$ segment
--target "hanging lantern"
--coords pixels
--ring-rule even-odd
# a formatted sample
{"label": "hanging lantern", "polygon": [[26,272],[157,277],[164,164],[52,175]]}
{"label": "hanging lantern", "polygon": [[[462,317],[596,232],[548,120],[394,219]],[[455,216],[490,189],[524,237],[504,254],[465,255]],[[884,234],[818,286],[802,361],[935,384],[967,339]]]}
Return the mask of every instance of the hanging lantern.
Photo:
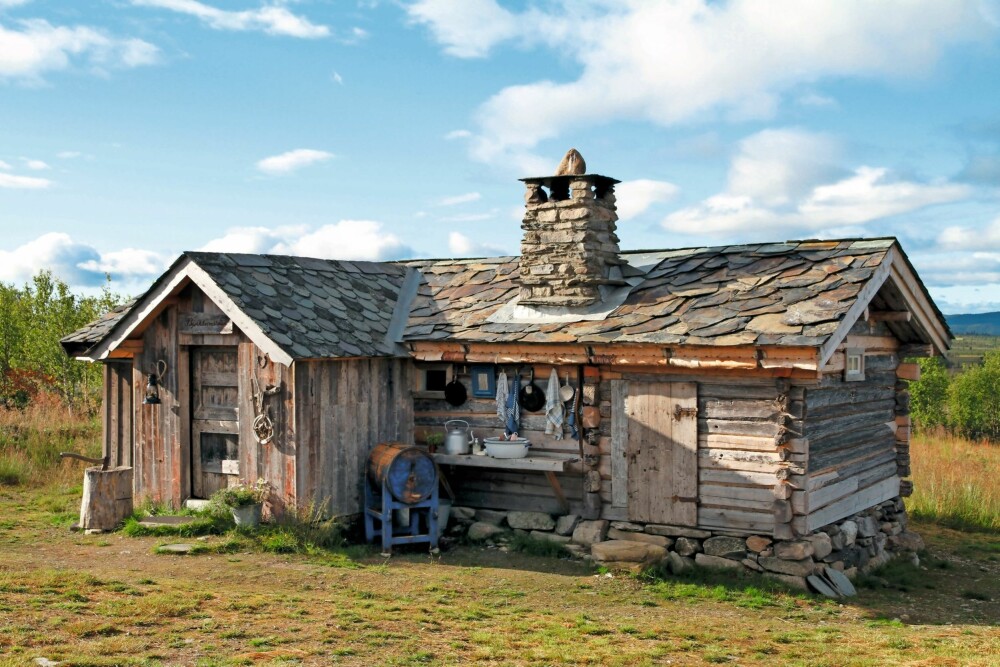
{"label": "hanging lantern", "polygon": [[147,382],[143,404],[146,405],[156,405],[161,404],[159,393],[159,387],[166,373],[167,365],[163,360],[159,360],[156,364],[154,372],[150,372],[147,377]]}
{"label": "hanging lantern", "polygon": [[145,397],[143,401],[143,405],[154,405],[162,403],[159,397],[159,385],[157,376],[154,372],[147,375],[147,383],[145,391]]}

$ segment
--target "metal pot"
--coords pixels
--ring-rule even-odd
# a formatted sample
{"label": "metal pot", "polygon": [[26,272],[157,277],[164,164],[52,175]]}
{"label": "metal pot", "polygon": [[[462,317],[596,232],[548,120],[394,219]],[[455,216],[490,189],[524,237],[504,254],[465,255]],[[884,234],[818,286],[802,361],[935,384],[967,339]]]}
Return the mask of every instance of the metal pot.
{"label": "metal pot", "polygon": [[[444,446],[446,453],[451,455],[470,454],[470,425],[467,421],[461,420],[450,420],[445,422],[444,426],[446,433]],[[457,423],[465,424],[465,428],[449,428],[449,424],[455,424]]]}
{"label": "metal pot", "polygon": [[519,396],[519,402],[522,408],[530,412],[538,412],[543,408],[546,402],[545,392],[534,383],[534,371],[532,368],[529,380],[527,385],[520,389]]}

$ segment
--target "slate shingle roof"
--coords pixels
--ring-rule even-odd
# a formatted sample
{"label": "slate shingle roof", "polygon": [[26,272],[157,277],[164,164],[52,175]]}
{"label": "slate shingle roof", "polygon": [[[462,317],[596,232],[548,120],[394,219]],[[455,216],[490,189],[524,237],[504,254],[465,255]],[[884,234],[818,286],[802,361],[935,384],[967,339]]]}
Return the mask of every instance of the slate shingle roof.
{"label": "slate shingle roof", "polygon": [[187,252],[186,256],[203,269],[242,311],[254,320],[266,335],[294,358],[366,357],[393,355],[393,346],[386,342],[386,336],[406,273],[405,267],[388,263],[342,261],[270,255]]}
{"label": "slate shingle roof", "polygon": [[[643,343],[651,344],[821,346],[829,339],[865,284],[897,241],[890,239],[808,241],[621,253],[637,282],[624,302],[602,320],[544,324],[490,323],[489,317],[517,297],[518,257],[415,261],[396,263],[353,262],[292,257],[194,252],[185,253],[275,342],[295,358],[319,358],[394,355],[386,337],[409,267],[419,270],[422,277],[401,338],[405,341],[441,341],[507,343]],[[126,310],[118,310],[64,339],[64,347],[82,350],[100,341]]]}
{"label": "slate shingle roof", "polygon": [[467,342],[606,343],[821,346],[836,329],[841,318],[853,304],[859,291],[895,242],[894,238],[869,240],[811,241],[623,253],[622,258],[646,271],[641,283],[634,287],[625,302],[600,321],[542,324],[490,323],[488,318],[517,295],[518,262],[516,257],[475,260],[416,261],[406,263],[420,270],[424,278],[413,304],[404,337],[406,341],[451,340]]}
{"label": "slate shingle roof", "polygon": [[109,333],[114,326],[131,308],[137,300],[133,299],[112,310],[86,325],[80,329],[61,339],[60,342],[67,354],[74,356],[84,352]]}

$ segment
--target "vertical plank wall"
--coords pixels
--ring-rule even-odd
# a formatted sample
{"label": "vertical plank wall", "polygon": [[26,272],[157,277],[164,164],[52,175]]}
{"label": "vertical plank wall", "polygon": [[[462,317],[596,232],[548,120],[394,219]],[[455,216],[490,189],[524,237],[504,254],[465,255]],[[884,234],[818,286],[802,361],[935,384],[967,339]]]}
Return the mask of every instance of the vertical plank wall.
{"label": "vertical plank wall", "polygon": [[104,397],[102,414],[103,422],[103,455],[109,457],[109,467],[132,466],[134,441],[133,426],[133,361],[129,359],[105,362],[103,367],[104,383]]}
{"label": "vertical plank wall", "polygon": [[[296,482],[296,443],[294,419],[295,384],[293,368],[272,361],[251,341],[241,333],[238,348],[238,370],[240,462],[241,478],[251,481],[262,478],[270,483],[274,492],[271,497],[270,512],[279,515],[297,503]],[[270,442],[258,443],[253,429],[254,421],[258,414],[253,397],[252,380],[255,376],[261,391],[271,386],[280,387],[277,394],[263,398],[263,408],[271,420],[274,434]]]}
{"label": "vertical plank wall", "polygon": [[296,443],[294,467],[296,498],[300,506],[312,504],[333,515],[359,514],[363,508],[363,483],[368,453],[379,442],[396,441],[413,442],[412,363],[409,359],[372,358],[362,359],[300,361],[294,364],[294,412]]}
{"label": "vertical plank wall", "polygon": [[[177,504],[181,499],[182,470],[186,467],[187,456],[180,448],[181,429],[180,404],[178,399],[179,355],[177,336],[177,306],[169,305],[153,320],[143,333],[143,350],[134,357],[133,376],[133,402],[136,426],[135,431],[134,488],[136,501],[146,500]],[[166,361],[167,371],[159,389],[160,405],[143,405],[148,373],[154,370],[158,360]]]}

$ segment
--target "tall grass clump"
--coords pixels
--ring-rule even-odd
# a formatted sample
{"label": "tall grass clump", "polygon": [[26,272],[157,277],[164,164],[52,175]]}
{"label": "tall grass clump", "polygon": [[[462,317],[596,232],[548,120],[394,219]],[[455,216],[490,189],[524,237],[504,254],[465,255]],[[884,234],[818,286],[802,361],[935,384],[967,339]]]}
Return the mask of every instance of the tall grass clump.
{"label": "tall grass clump", "polygon": [[907,501],[908,512],[914,517],[958,529],[1000,533],[1000,457],[1000,445],[983,442],[973,442],[939,431],[929,433],[925,432],[915,436],[911,444],[914,493]]}
{"label": "tall grass clump", "polygon": [[99,458],[101,426],[98,418],[78,411],[71,411],[57,395],[41,394],[24,408],[0,408],[0,485],[12,486],[56,482],[79,482],[81,467],[79,463],[60,462],[60,451],[71,451]]}

